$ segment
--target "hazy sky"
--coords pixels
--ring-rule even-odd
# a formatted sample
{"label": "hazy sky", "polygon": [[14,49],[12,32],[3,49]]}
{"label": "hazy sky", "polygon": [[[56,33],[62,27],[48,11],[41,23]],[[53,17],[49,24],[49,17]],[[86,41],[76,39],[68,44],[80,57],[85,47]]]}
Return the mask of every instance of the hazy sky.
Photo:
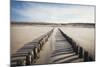
{"label": "hazy sky", "polygon": [[55,23],[59,22],[57,23],[62,22],[87,22],[91,23],[94,22],[94,13],[95,7],[93,6],[87,6],[77,5],[67,4],[47,3],[34,2],[30,1],[32,2],[17,1],[13,1],[11,4],[11,21],[19,21],[34,22],[55,22]]}

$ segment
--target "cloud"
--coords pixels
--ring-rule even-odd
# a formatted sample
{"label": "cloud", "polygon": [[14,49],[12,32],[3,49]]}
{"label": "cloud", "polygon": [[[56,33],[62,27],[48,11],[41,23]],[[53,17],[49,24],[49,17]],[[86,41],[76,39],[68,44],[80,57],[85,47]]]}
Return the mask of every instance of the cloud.
{"label": "cloud", "polygon": [[[81,21],[88,22],[94,22],[94,7],[92,6],[87,6],[75,5],[71,5],[67,4],[69,5],[65,4],[67,5],[63,4],[65,5],[61,4],[50,4],[44,3],[28,2],[17,2],[17,3],[16,5],[12,5],[12,11],[13,13],[17,13],[19,16],[16,17],[17,19],[18,20],[14,19],[11,20],[18,21],[36,21],[41,22],[39,21],[46,22],[60,22],[58,21],[63,22],[83,22]],[[12,19],[15,15],[13,16],[12,14]],[[20,5],[22,6],[17,6]]]}

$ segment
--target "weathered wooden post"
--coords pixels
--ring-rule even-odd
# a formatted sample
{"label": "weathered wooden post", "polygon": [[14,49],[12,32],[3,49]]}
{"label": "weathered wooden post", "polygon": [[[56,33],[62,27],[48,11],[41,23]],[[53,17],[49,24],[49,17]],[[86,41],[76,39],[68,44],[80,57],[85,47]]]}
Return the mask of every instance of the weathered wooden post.
{"label": "weathered wooden post", "polygon": [[81,47],[79,47],[79,58],[82,58],[83,56],[83,48]]}
{"label": "weathered wooden post", "polygon": [[76,43],[72,42],[73,48],[76,53]]}
{"label": "weathered wooden post", "polygon": [[35,46],[34,53],[34,58],[37,59],[38,55],[38,50]]}
{"label": "weathered wooden post", "polygon": [[30,65],[32,62],[32,57],[30,53],[28,53],[28,55],[26,57],[26,65]]}
{"label": "weathered wooden post", "polygon": [[42,39],[42,45],[45,44],[46,36],[46,34]]}
{"label": "weathered wooden post", "polygon": [[39,42],[37,43],[38,53],[40,52],[40,43]]}
{"label": "weathered wooden post", "polygon": [[47,33],[45,41],[47,42],[49,37]]}
{"label": "weathered wooden post", "polygon": [[[32,49],[31,54],[31,63],[34,62],[34,51]],[[33,49],[34,49],[34,48],[33,47]]]}
{"label": "weathered wooden post", "polygon": [[40,42],[41,42],[41,50],[42,48],[45,43],[45,37],[43,37]]}
{"label": "weathered wooden post", "polygon": [[40,42],[40,51],[42,48],[43,42],[43,38]]}
{"label": "weathered wooden post", "polygon": [[76,46],[75,51],[77,56],[78,53],[78,46],[76,44]]}
{"label": "weathered wooden post", "polygon": [[48,40],[48,36],[49,37],[47,33],[45,37],[45,42],[49,41]]}
{"label": "weathered wooden post", "polygon": [[18,66],[25,66],[26,64],[26,60],[16,60]]}
{"label": "weathered wooden post", "polygon": [[15,65],[19,66],[23,66],[26,65],[26,61],[27,63],[26,59],[26,55],[20,54],[13,54],[11,61],[12,65],[11,63],[11,66],[17,66]]}
{"label": "weathered wooden post", "polygon": [[89,60],[88,56],[89,58],[88,53],[87,51],[84,51],[84,60],[85,62]]}
{"label": "weathered wooden post", "polygon": [[40,42],[42,41],[39,41],[38,44],[38,52],[40,52],[41,48],[41,43]]}

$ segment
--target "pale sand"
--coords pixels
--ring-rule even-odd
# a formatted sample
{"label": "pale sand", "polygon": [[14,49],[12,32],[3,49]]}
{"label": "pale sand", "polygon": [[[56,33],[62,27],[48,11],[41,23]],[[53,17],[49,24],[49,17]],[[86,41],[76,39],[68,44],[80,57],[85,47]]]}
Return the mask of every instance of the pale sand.
{"label": "pale sand", "polygon": [[[22,25],[18,26],[20,25],[13,26],[12,24],[11,29],[11,54],[16,52],[16,50],[17,50],[23,46],[25,44],[31,41],[45,33],[51,30],[53,28],[51,27],[38,27],[30,25],[28,26],[29,25],[22,26],[24,25],[20,26]],[[94,55],[95,49],[95,32],[94,28],[75,28],[61,27],[62,31],[64,32],[71,37],[77,42],[77,44],[81,46],[86,50],[92,55],[94,56],[95,54]],[[51,63],[50,62],[50,58],[49,60],[50,55],[55,48],[54,45],[55,34],[53,34],[47,43],[44,45],[42,50],[40,54],[40,59],[36,62],[39,64]],[[56,30],[55,31],[56,33]]]}
{"label": "pale sand", "polygon": [[32,41],[33,40],[38,37],[41,36],[41,35],[46,33],[52,29],[52,27],[38,27],[30,25],[24,25],[26,26],[22,25],[11,25],[11,54],[15,53],[15,52],[25,44]]}
{"label": "pale sand", "polygon": [[50,37],[47,43],[45,43],[41,51],[40,52],[40,57],[35,64],[48,64],[52,62],[51,55],[51,54],[55,49],[55,37],[57,29],[56,28]]}
{"label": "pale sand", "polygon": [[62,31],[72,38],[74,39],[72,40],[75,40],[78,45],[82,46],[85,50],[89,52],[91,56],[92,55],[94,58],[95,54],[95,28],[73,28],[61,27]]}

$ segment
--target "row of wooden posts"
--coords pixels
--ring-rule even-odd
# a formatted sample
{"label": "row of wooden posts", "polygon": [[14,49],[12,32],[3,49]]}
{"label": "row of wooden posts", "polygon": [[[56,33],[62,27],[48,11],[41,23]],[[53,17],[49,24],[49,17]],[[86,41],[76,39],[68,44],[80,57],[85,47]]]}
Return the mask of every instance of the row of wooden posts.
{"label": "row of wooden posts", "polygon": [[93,57],[88,53],[89,52],[84,49],[82,48],[84,47],[82,47],[77,44],[76,43],[73,39],[66,34],[59,28],[59,29],[62,34],[71,45],[73,49],[77,56],[78,54],[79,58],[83,58],[84,62],[90,61],[94,61]]}
{"label": "row of wooden posts", "polygon": [[43,46],[48,40],[48,39],[52,33],[53,32],[53,28],[52,30],[48,32],[45,34],[44,34],[31,42],[30,42],[26,44],[21,48],[17,51],[16,52],[15,54],[11,55],[11,66],[18,66],[29,65],[34,64],[39,57],[39,53],[41,50]]}

